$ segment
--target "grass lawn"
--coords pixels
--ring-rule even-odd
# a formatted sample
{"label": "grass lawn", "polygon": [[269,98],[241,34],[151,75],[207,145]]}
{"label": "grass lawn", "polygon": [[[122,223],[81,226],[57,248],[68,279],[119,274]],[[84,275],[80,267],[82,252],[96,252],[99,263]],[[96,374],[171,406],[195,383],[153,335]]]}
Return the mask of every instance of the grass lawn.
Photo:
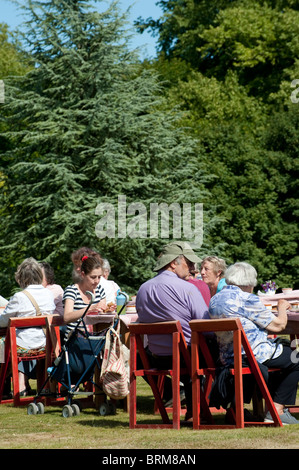
{"label": "grass lawn", "polygon": [[[94,408],[87,408],[82,410],[79,416],[68,418],[62,418],[61,407],[46,407],[43,415],[27,416],[27,406],[16,408],[9,404],[1,404],[0,409],[0,449],[149,449],[155,450],[162,449],[286,449],[299,449],[299,425],[286,426],[282,428],[266,427],[251,427],[240,430],[207,430],[193,431],[192,427],[184,426],[179,431],[162,429],[146,429],[130,430],[128,413],[119,406],[116,415],[100,416]],[[148,386],[141,378],[138,384],[139,401],[138,406],[138,422],[153,420],[159,423],[160,417],[152,415],[153,405],[153,399]]]}

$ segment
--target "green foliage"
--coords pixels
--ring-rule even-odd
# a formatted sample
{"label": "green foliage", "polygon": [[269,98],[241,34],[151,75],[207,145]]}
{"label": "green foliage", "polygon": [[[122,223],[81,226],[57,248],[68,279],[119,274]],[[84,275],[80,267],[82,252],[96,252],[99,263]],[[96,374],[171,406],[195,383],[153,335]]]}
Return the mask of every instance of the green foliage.
{"label": "green foliage", "polygon": [[6,77],[16,75],[23,75],[27,71],[29,67],[26,59],[26,54],[20,50],[20,42],[15,35],[10,31],[5,23],[0,23],[0,64],[1,78],[3,81]]}
{"label": "green foliage", "polygon": [[[298,78],[298,2],[288,1],[216,1],[174,0],[159,2],[165,12],[158,21],[138,19],[140,32],[149,27],[159,38],[158,57],[151,66],[160,73],[169,109],[175,105],[181,111],[181,123],[189,134],[197,137],[203,167],[209,176],[205,183],[210,195],[205,201],[206,206],[214,207],[221,223],[209,231],[209,246],[229,262],[247,260],[257,268],[260,281],[274,277],[280,287],[287,284],[299,287],[298,268],[298,197],[297,183],[298,161],[298,105],[291,103],[291,81]],[[221,252],[212,248],[217,245]]]}
{"label": "green foliage", "polygon": [[[2,105],[1,164],[1,240],[0,251],[3,264],[1,275],[2,295],[9,295],[14,286],[13,274],[17,264],[27,256],[45,259],[54,266],[58,281],[65,287],[71,280],[70,252],[81,246],[92,246],[110,260],[113,275],[119,284],[134,293],[142,282],[153,275],[152,266],[162,244],[169,241],[163,238],[138,237],[98,238],[96,231],[99,204],[110,204],[110,212],[115,211],[116,237],[117,233],[119,195],[125,196],[127,205],[141,202],[149,215],[151,203],[204,203],[204,240],[199,255],[216,253],[230,262],[245,260],[257,267],[260,282],[272,278],[281,286],[288,284],[298,288],[298,143],[299,105],[291,101],[292,81],[299,78],[298,47],[298,1],[237,0],[233,1],[181,0],[158,1],[164,13],[157,21],[137,19],[140,33],[149,27],[160,40],[157,60],[140,63],[135,53],[129,51],[124,30],[126,18],[120,15],[115,1],[105,12],[98,13],[89,8],[90,2],[81,0],[55,0],[42,2],[30,1],[27,8],[30,18],[26,35],[31,66],[22,78],[10,78],[6,85],[6,104]],[[28,56],[19,53],[11,59],[18,67]],[[5,29],[1,48],[8,47]],[[134,217],[138,209],[127,219],[139,226]]]}
{"label": "green foliage", "polygon": [[[3,226],[1,253],[7,264],[2,273],[2,288],[6,294],[12,287],[12,269],[27,256],[50,262],[55,269],[57,280],[64,286],[71,282],[70,253],[81,246],[91,246],[111,261],[113,274],[120,285],[136,290],[142,281],[153,275],[152,267],[161,246],[169,240],[131,237],[98,239],[95,228],[97,221],[96,209],[99,204],[110,203],[117,209],[118,195],[126,195],[127,203],[142,202],[148,210],[150,202],[165,203],[199,202],[205,192],[200,159],[194,139],[185,135],[176,123],[178,119],[175,112],[163,112],[163,99],[157,75],[152,71],[141,69],[135,54],[128,51],[123,30],[124,18],[120,16],[115,2],[103,13],[91,12],[87,2],[54,0],[50,2],[30,2],[31,21],[26,35],[34,67],[21,79],[10,80],[7,87],[7,101],[3,108],[9,128],[5,135],[13,145],[3,155],[3,192],[1,200]],[[10,268],[10,279],[6,276]]]}

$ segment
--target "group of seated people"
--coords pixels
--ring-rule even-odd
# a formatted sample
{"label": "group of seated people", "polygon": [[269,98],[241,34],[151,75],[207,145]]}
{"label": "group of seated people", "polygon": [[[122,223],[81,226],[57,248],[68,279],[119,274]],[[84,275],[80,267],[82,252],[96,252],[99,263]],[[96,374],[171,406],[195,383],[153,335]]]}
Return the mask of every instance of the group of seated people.
{"label": "group of seated people", "polygon": [[[284,331],[287,323],[287,311],[291,306],[285,299],[278,300],[278,311],[276,315],[266,308],[257,295],[253,294],[253,290],[257,283],[257,273],[254,267],[244,262],[238,262],[226,268],[225,262],[217,257],[208,257],[201,261],[187,242],[174,242],[165,246],[159,256],[155,268],[156,276],[142,284],[137,294],[136,303],[139,322],[156,322],[176,320],[180,321],[187,345],[191,347],[191,330],[188,322],[195,319],[239,318],[262,372],[269,367],[279,369],[280,373],[268,385],[275,406],[283,424],[295,424],[299,423],[289,412],[287,406],[295,405],[299,376],[299,362],[292,362],[292,351],[289,346],[275,341],[268,336]],[[151,366],[159,369],[170,368],[172,363],[172,348],[171,337],[166,341],[165,336],[149,335],[147,352]],[[212,355],[219,360],[223,367],[233,366],[233,345],[231,331],[221,335],[216,333],[215,337],[209,339]],[[187,409],[185,420],[192,419],[192,391],[190,376],[184,376],[180,379],[184,385]],[[203,282],[195,282],[195,263],[201,263],[201,276]],[[210,292],[208,301],[204,283],[208,284]],[[272,422],[271,416],[268,411],[265,416],[265,421]]]}
{"label": "group of seated people", "polygon": [[[86,291],[91,291],[95,296],[95,302],[89,307],[89,312],[107,312],[115,310],[116,297],[119,286],[113,281],[108,279],[111,270],[108,260],[102,258],[99,253],[87,247],[83,247],[72,253],[71,257],[73,264],[73,283],[64,289],[59,285],[55,283],[54,271],[50,264],[45,262],[39,262],[33,258],[27,258],[19,265],[15,274],[16,281],[22,290],[14,294],[7,303],[3,311],[0,315],[0,328],[8,327],[10,317],[20,317],[37,316],[36,308],[32,300],[36,302],[42,315],[60,314],[67,325],[66,334],[70,328],[74,327],[74,322],[81,317],[90,302],[90,298],[86,295]],[[39,328],[16,329],[18,352],[33,350],[42,351],[45,347],[46,339],[43,330]],[[20,395],[25,396],[31,393],[29,379],[36,378],[36,361],[23,361],[19,363],[19,379]],[[8,376],[7,385],[4,391],[4,395],[8,395],[10,391],[10,380]],[[0,342],[4,342],[6,337],[1,337]],[[3,304],[5,299],[1,298]]]}
{"label": "group of seated people", "polygon": [[[215,256],[209,256],[201,260],[187,242],[173,242],[164,246],[153,269],[157,274],[140,286],[136,299],[136,307],[139,322],[160,322],[174,320],[180,321],[187,345],[191,347],[191,333],[189,322],[195,319],[222,318],[240,318],[243,327],[255,356],[261,367],[273,367],[281,370],[276,379],[269,387],[274,402],[283,424],[294,424],[299,423],[288,411],[287,406],[295,405],[299,375],[299,364],[291,361],[291,347],[274,342],[269,336],[284,330],[287,322],[287,311],[291,305],[285,300],[279,300],[277,316],[268,310],[253,291],[257,283],[257,273],[254,267],[244,262],[239,262],[227,267],[225,261]],[[36,310],[28,297],[23,294],[25,290],[34,297],[44,315],[56,313],[63,316],[67,328],[72,328],[75,322],[81,317],[90,301],[85,291],[94,292],[96,302],[90,306],[90,311],[114,311],[116,295],[119,286],[108,279],[110,267],[106,260],[104,265],[100,254],[89,248],[83,247],[72,254],[73,270],[73,283],[64,290],[55,284],[53,271],[48,263],[40,263],[29,257],[19,266],[15,276],[18,284],[24,290],[13,295],[0,317],[0,327],[6,327],[11,316],[36,316]],[[172,363],[172,345],[171,338],[156,335],[148,337],[147,351],[151,365],[159,369],[170,368]],[[231,366],[233,361],[232,334],[228,333],[209,338],[210,347],[215,359],[220,361],[223,366]],[[45,337],[42,331],[33,328],[17,332],[17,344],[19,348],[32,349],[45,347]],[[21,395],[26,395],[29,391],[28,378],[33,378],[35,365],[33,361],[20,363],[19,376]],[[192,419],[192,389],[190,376],[186,375],[181,378],[184,388],[187,409],[186,420]],[[267,414],[265,420],[271,421],[272,417]]]}

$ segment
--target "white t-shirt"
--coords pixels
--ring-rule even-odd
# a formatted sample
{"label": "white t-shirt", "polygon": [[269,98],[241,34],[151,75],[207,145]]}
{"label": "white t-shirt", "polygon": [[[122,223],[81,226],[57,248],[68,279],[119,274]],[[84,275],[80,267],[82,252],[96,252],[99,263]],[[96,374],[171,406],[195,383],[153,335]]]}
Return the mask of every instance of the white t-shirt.
{"label": "white t-shirt", "polygon": [[54,302],[56,307],[54,313],[54,314],[58,314],[62,317],[64,315],[63,298],[64,291],[60,285],[54,284],[49,284],[45,287],[52,292],[54,298]]}
{"label": "white t-shirt", "polygon": [[[0,317],[0,327],[7,327],[11,317],[36,317],[36,312],[35,308],[27,296],[20,291],[12,296]],[[36,349],[45,346],[46,342],[45,335],[41,327],[29,327],[31,328],[17,329],[16,331],[17,341],[17,345],[27,349]],[[34,298],[40,309],[42,315],[53,314],[55,307],[53,294],[47,289],[41,285],[29,285],[26,289]]]}
{"label": "white t-shirt", "polygon": [[116,303],[116,292],[115,290],[113,281],[110,281],[105,278],[102,276],[101,275],[100,281],[100,285],[104,288],[105,292],[106,302],[107,304],[111,302]]}
{"label": "white t-shirt", "polygon": [[3,297],[0,295],[0,307],[5,307],[7,305],[8,301],[9,300],[7,300]]}

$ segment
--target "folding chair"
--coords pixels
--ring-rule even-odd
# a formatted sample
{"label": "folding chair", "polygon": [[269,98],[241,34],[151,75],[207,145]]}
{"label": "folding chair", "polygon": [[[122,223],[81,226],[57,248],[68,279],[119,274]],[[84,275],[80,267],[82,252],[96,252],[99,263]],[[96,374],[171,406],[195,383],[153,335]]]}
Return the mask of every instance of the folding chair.
{"label": "folding chair", "polygon": [[[190,325],[192,333],[191,353],[192,373],[193,416],[193,429],[226,428],[243,428],[250,425],[279,426],[283,426],[268,389],[245,333],[240,320],[236,319],[198,320],[191,320]],[[211,413],[208,424],[201,424],[200,419],[200,403],[204,394],[204,400],[208,407],[208,393],[203,393],[201,389],[201,377],[205,376],[209,383],[215,378],[216,372],[216,367],[206,342],[204,333],[233,331],[234,367],[230,369],[230,373],[234,376],[235,400],[235,424],[215,424]],[[263,397],[274,422],[275,423],[253,422],[244,422],[243,375],[247,374],[252,374]],[[248,361],[249,367],[242,367],[242,359],[241,346],[243,346]],[[199,360],[199,351],[201,351],[206,363],[205,367],[200,367]]]}
{"label": "folding chair", "polygon": [[[20,397],[18,373],[18,366],[21,361],[26,361],[37,360],[37,389],[44,383],[45,375],[47,368],[51,363],[53,351],[52,340],[54,341],[54,334],[56,337],[54,344],[57,351],[60,346],[59,326],[55,326],[51,333],[47,327],[47,321],[51,321],[51,316],[37,316],[35,317],[11,318],[6,332],[5,347],[5,361],[2,365],[0,375],[0,403],[6,403],[13,402],[14,406],[18,406],[25,405],[32,401],[32,397]],[[42,327],[46,329],[47,333],[46,346],[45,351],[39,352],[29,352],[26,354],[19,354],[17,350],[16,333],[16,328],[29,328],[31,327]],[[12,379],[13,387],[13,399],[2,400],[4,385],[8,370],[9,364],[11,364]]]}
{"label": "folding chair", "polygon": [[[181,413],[180,394],[180,378],[182,373],[191,373],[191,365],[190,356],[183,333],[180,322],[178,321],[168,321],[170,322],[152,323],[133,323],[128,326],[130,333],[130,405],[129,409],[130,425],[130,429],[141,428],[167,428],[180,429],[180,417]],[[143,344],[143,335],[158,335],[172,335],[172,368],[167,370],[160,370],[151,368],[149,362],[148,357]],[[137,391],[136,380],[138,376],[146,377],[151,388],[159,411],[161,415],[163,424],[137,424]],[[160,377],[164,377],[169,374],[172,378],[173,406],[173,418],[171,423],[167,411],[162,401],[161,390],[153,376]],[[138,350],[144,368],[138,369],[137,370],[137,352]],[[181,369],[180,364],[180,352],[186,364],[186,369]]]}

